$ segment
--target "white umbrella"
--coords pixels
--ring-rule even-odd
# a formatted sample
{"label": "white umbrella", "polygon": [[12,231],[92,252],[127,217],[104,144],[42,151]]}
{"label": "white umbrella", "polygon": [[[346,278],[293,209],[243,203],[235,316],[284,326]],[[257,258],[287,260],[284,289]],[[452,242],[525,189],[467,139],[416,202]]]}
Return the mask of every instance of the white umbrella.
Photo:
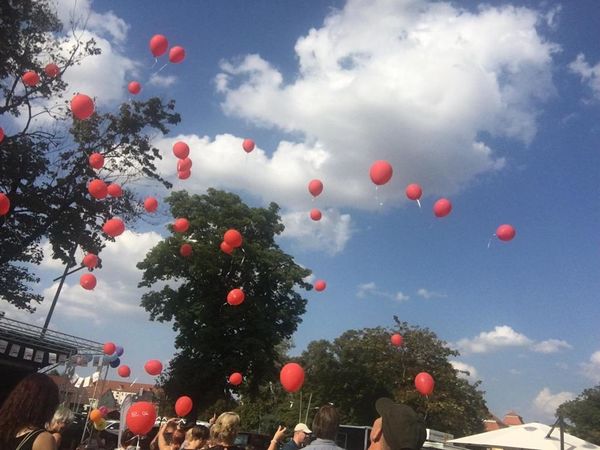
{"label": "white umbrella", "polygon": [[[557,426],[550,435],[546,437],[551,429],[549,426],[535,422],[522,425],[515,426],[450,440],[448,442],[456,444],[471,445],[492,448],[515,449],[542,450],[561,450],[560,435],[560,431]],[[600,447],[564,432],[564,450],[600,450]]]}

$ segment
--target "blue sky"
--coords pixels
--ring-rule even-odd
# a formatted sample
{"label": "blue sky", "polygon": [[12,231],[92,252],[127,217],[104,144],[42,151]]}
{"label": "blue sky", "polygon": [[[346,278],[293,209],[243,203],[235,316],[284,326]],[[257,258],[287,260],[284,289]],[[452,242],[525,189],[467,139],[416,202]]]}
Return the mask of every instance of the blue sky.
{"label": "blue sky", "polygon": [[[142,98],[154,95],[175,99],[184,120],[170,135],[155,138],[166,158],[159,169],[179,187],[202,193],[209,185],[234,191],[254,206],[278,201],[287,227],[280,245],[328,285],[324,293],[308,292],[308,309],[294,338],[297,354],[313,339],[333,339],[349,328],[393,325],[393,314],[415,325],[428,327],[461,352],[456,367],[468,367],[482,384],[490,410],[500,416],[513,408],[527,420],[551,421],[554,407],[600,381],[600,332],[598,326],[600,192],[598,186],[600,159],[600,5],[595,0],[571,2],[492,2],[360,1],[76,2],[76,17],[89,17],[86,35],[97,39],[104,55],[66,74],[72,88],[96,97],[99,110],[109,110],[128,98],[125,85],[134,78],[142,83]],[[173,333],[168,324],[150,323],[138,304],[136,261],[166,233],[167,216],[158,216],[134,225],[101,255],[106,260],[93,293],[81,290],[75,278],[68,283],[53,318],[53,328],[100,341],[112,340],[126,347],[123,360],[141,380],[144,360],[157,358],[166,363],[172,354]],[[171,44],[185,46],[186,60],[155,73],[165,59],[154,67],[147,40],[156,32],[166,35]],[[169,148],[176,139],[186,139],[192,150],[192,177],[184,182],[175,179],[175,160]],[[48,299],[28,321],[43,322],[60,268],[47,257],[39,272],[44,276],[39,288]],[[370,163],[385,158],[394,166],[394,178],[376,191],[368,176]],[[435,219],[430,208],[438,197],[450,197],[454,209],[447,218]],[[423,185],[422,210],[404,197],[404,187],[412,181]],[[497,225],[510,222],[518,232],[509,244],[491,238]],[[311,178],[320,178],[326,188],[314,202],[305,188]],[[247,156],[240,147],[243,137],[253,137],[258,148]],[[69,17],[75,3],[58,2],[60,17]],[[318,223],[307,218],[311,207],[321,208],[324,218]],[[143,185],[142,193],[165,194],[156,186]],[[23,314],[10,310],[10,316],[23,319]]]}

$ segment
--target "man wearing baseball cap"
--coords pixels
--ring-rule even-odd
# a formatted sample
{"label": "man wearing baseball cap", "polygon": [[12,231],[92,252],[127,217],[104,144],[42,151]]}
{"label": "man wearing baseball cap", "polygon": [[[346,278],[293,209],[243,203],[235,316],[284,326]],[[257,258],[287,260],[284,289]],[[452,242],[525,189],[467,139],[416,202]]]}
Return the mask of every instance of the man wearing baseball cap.
{"label": "man wearing baseball cap", "polygon": [[288,442],[283,445],[282,450],[296,450],[300,449],[303,445],[302,445],[306,439],[307,435],[311,434],[312,432],[307,426],[306,424],[302,423],[298,423],[295,427],[293,436]]}
{"label": "man wearing baseball cap", "polygon": [[368,450],[420,450],[426,438],[426,430],[422,420],[413,409],[406,405],[394,403],[390,398],[381,398],[376,401],[375,408],[381,417],[375,420],[371,434],[371,445]]}

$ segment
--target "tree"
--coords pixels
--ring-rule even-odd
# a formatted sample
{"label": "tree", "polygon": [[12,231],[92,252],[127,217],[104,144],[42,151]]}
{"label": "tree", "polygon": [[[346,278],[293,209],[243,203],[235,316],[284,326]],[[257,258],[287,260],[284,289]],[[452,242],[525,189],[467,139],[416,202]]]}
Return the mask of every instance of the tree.
{"label": "tree", "polygon": [[[156,245],[137,266],[144,271],[140,286],[156,288],[143,295],[141,303],[150,314],[150,320],[171,321],[178,334],[175,340],[177,351],[163,380],[166,391],[173,398],[184,394],[193,397],[195,407],[200,411],[220,400],[228,401],[237,390],[228,385],[227,378],[232,372],[238,371],[244,374],[244,392],[250,399],[258,396],[260,384],[275,379],[280,358],[278,347],[294,333],[305,310],[306,300],[297,292],[297,288],[311,289],[303,279],[311,273],[296,264],[292,257],[281,251],[273,239],[285,229],[278,214],[279,208],[274,202],[267,208],[250,208],[236,195],[210,188],[205,195],[190,195],[186,192],[174,192],[166,200],[174,217],[187,217],[191,225],[186,235],[174,234]],[[230,256],[219,249],[225,232],[232,227],[243,235],[243,246]],[[242,288],[246,299],[239,307],[226,304],[228,292],[235,288]],[[193,246],[193,254],[187,258],[180,256],[179,249],[185,241]]]}
{"label": "tree", "polygon": [[586,389],[575,399],[561,404],[557,410],[557,415],[566,420],[567,431],[575,436],[600,446],[600,385],[592,388]]}
{"label": "tree", "polygon": [[[87,121],[73,120],[66,105],[70,99],[62,99],[67,87],[61,75],[84,58],[100,54],[93,40],[83,42],[76,38],[56,37],[62,26],[45,0],[25,0],[21,2],[3,2],[0,7],[3,23],[0,34],[3,44],[0,48],[0,86],[4,99],[0,107],[0,122],[6,128],[8,123],[20,131],[8,133],[0,145],[0,191],[9,197],[12,210],[0,221],[0,284],[3,288],[0,297],[17,307],[33,311],[32,303],[40,302],[42,297],[34,292],[31,285],[38,281],[32,266],[39,264],[43,257],[41,243],[46,238],[51,243],[53,255],[67,265],[74,265],[72,258],[76,246],[97,253],[103,247],[105,239],[100,231],[103,223],[114,215],[128,221],[135,220],[142,211],[133,193],[126,189],[122,198],[97,201],[87,194],[87,183],[96,177],[125,186],[142,176],[153,179],[167,187],[172,186],[158,174],[154,162],[161,157],[158,150],[152,146],[150,133],[154,130],[167,134],[169,125],[176,125],[180,120],[172,102],[165,103],[156,97],[143,102],[123,103],[115,113],[95,114]],[[98,175],[87,163],[91,152],[101,152],[107,160],[105,166]],[[28,69],[40,74],[40,83],[33,88],[22,85],[21,76]],[[58,77],[45,76],[43,67],[49,60],[61,67]],[[36,125],[35,118],[45,118]]]}

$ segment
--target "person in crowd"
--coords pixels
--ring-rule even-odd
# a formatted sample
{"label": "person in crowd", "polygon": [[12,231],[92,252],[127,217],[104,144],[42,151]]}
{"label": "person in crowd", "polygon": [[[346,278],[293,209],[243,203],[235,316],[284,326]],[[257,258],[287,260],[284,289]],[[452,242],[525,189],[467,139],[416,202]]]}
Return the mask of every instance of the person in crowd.
{"label": "person in crowd", "polygon": [[306,439],[312,432],[305,423],[298,423],[295,427],[293,437],[287,442],[283,445],[282,450],[298,450],[303,447],[303,445]]}
{"label": "person in crowd", "polygon": [[34,373],[24,378],[11,392],[0,409],[0,448],[10,450],[16,449],[21,450],[57,450],[56,442],[51,433],[46,431],[45,426],[52,418],[59,404],[59,392],[58,387],[51,378],[44,374]]}
{"label": "person in crowd", "polygon": [[371,445],[368,450],[420,450],[426,438],[426,429],[421,418],[413,409],[406,405],[394,403],[390,398],[381,398],[376,401],[375,407],[380,417],[375,420],[371,434]]}
{"label": "person in crowd", "polygon": [[[173,434],[177,428],[177,418],[172,418],[163,423],[160,427],[158,432],[150,444],[150,450],[170,450],[172,442]],[[160,443],[162,440],[162,448]]]}
{"label": "person in crowd", "polygon": [[285,434],[286,428],[281,426],[278,426],[278,428],[273,437],[267,450],[275,450],[277,449],[279,444],[283,439]]}
{"label": "person in crowd", "polygon": [[170,449],[171,450],[180,450],[181,447],[185,440],[186,434],[186,432],[182,427],[178,426],[177,427],[173,433],[172,438]]}
{"label": "person in crowd", "polygon": [[55,440],[57,448],[61,447],[62,438],[62,434],[66,426],[67,426],[74,420],[74,415],[72,411],[68,408],[64,406],[59,406],[55,412],[52,418],[46,427],[46,430],[51,433]]}
{"label": "person in crowd", "polygon": [[316,439],[304,448],[308,450],[343,450],[335,443],[335,439],[339,425],[339,415],[336,409],[333,405],[325,405],[319,409],[314,418],[312,425],[312,431],[316,438]]}
{"label": "person in crowd", "polygon": [[201,450],[207,445],[209,436],[209,429],[204,426],[195,426],[189,429],[186,433],[185,450]]}
{"label": "person in crowd", "polygon": [[221,450],[225,449],[234,450],[243,450],[242,448],[234,445],[234,442],[240,427],[240,417],[235,412],[225,412],[218,416],[218,417],[210,429],[210,444],[208,448],[211,450]]}

